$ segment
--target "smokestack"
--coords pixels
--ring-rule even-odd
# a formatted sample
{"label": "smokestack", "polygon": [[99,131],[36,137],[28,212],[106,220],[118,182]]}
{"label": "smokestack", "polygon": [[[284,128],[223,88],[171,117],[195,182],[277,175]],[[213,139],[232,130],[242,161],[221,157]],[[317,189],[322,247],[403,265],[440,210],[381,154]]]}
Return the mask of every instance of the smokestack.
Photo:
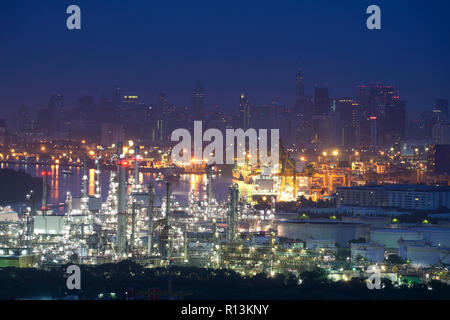
{"label": "smokestack", "polygon": [[171,183],[167,182],[166,187],[166,224],[168,235],[167,233],[168,239],[167,237],[168,245],[167,256],[170,260],[170,264],[171,266],[172,252],[172,242],[170,228],[171,224],[170,209],[171,202],[170,197],[170,184]]}
{"label": "smokestack", "polygon": [[140,153],[139,155],[140,150],[139,146],[135,146],[135,154],[134,171],[134,182],[136,186],[139,184],[139,169]]}
{"label": "smokestack", "polygon": [[99,155],[96,159],[96,179],[95,183],[96,187],[96,195],[94,195],[98,198],[101,198],[101,182],[100,178],[101,170],[101,158]]}
{"label": "smokestack", "polygon": [[166,224],[169,228],[170,226],[170,207],[171,203],[170,196],[170,184],[171,183],[167,182],[166,187]]}
{"label": "smokestack", "polygon": [[132,252],[134,252],[135,233],[135,226],[136,208],[136,202],[133,201],[132,206],[132,226],[130,246]]}
{"label": "smokestack", "polygon": [[48,172],[46,172],[45,169],[42,173],[42,183],[43,181],[42,188],[42,205],[41,207],[43,215],[46,215],[47,201],[47,180]]}
{"label": "smokestack", "polygon": [[87,154],[84,154],[83,165],[83,169],[82,186],[82,197],[85,198],[86,198],[88,193],[87,190],[87,182],[88,178],[87,167]]}
{"label": "smokestack", "polygon": [[118,203],[117,234],[117,242],[116,246],[118,250],[119,255],[123,255],[126,251],[126,206],[126,170],[127,162],[123,161],[119,161],[119,175],[118,198]]}
{"label": "smokestack", "polygon": [[151,255],[152,253],[152,246],[153,222],[152,222],[154,211],[154,188],[152,184],[149,184],[149,199],[148,218],[148,254]]}
{"label": "smokestack", "polygon": [[229,189],[230,193],[229,208],[227,220],[227,240],[230,242],[234,241],[236,237],[238,230],[238,212],[239,190],[239,186],[235,183]]}
{"label": "smokestack", "polygon": [[207,203],[210,205],[213,197],[213,176],[212,178],[213,171],[213,167],[212,165],[207,167]]}
{"label": "smokestack", "polygon": [[183,240],[184,258],[185,262],[188,262],[188,236],[187,225],[183,233]]}

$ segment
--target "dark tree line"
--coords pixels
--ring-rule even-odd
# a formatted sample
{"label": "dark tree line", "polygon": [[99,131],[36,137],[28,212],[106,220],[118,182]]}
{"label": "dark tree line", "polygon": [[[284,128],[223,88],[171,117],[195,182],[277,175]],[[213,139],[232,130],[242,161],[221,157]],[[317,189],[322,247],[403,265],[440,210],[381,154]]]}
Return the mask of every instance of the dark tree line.
{"label": "dark tree line", "polygon": [[450,286],[437,281],[433,281],[427,285],[421,284],[416,284],[411,287],[403,286],[397,289],[387,280],[383,280],[383,290],[368,290],[363,279],[353,279],[347,282],[333,282],[329,281],[324,271],[320,269],[305,272],[301,274],[301,285],[298,278],[289,274],[280,274],[270,278],[264,274],[259,274],[252,277],[244,277],[233,271],[221,269],[208,269],[189,267],[154,268],[149,269],[131,261],[124,261],[114,264],[106,264],[94,266],[81,266],[81,290],[72,292],[66,288],[66,266],[55,267],[48,271],[33,269],[5,268],[0,270],[0,299],[12,299],[46,297],[59,298],[74,294],[78,295],[82,299],[97,299],[101,293],[105,297],[114,292],[116,299],[125,299],[127,290],[132,287],[135,292],[146,292],[148,288],[159,288],[161,292],[170,292],[184,299],[450,299]]}

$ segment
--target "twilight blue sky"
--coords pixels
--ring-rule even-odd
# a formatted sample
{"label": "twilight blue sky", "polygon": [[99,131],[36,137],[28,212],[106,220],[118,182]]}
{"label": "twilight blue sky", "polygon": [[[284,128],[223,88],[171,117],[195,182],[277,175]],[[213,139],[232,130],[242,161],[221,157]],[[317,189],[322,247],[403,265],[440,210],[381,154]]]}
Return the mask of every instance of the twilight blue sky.
{"label": "twilight blue sky", "polygon": [[[294,1],[276,0],[181,1],[163,0],[158,1],[78,0],[8,0],[0,5],[0,118],[21,105],[45,106],[51,93],[63,93],[68,107],[74,106],[79,95],[94,95],[97,101],[104,95],[110,96],[114,82],[118,80],[125,93],[139,95],[144,102],[155,102],[159,91],[167,92],[170,104],[190,105],[190,92],[196,81],[201,80],[207,92],[207,107],[218,105],[226,112],[236,111],[239,92],[246,92],[251,102],[259,104],[277,101],[286,104],[293,104],[295,74],[299,65],[303,67],[307,94],[312,94],[315,85],[328,85],[331,97],[355,96],[357,84],[378,81],[396,85],[411,114],[431,107],[437,97],[450,98],[450,51],[450,2],[446,0],[417,1],[413,0],[298,0]],[[371,4],[380,5],[382,13],[382,31],[372,31],[365,29],[366,9]],[[82,31],[71,31],[66,28],[66,9],[71,3],[81,6]]]}

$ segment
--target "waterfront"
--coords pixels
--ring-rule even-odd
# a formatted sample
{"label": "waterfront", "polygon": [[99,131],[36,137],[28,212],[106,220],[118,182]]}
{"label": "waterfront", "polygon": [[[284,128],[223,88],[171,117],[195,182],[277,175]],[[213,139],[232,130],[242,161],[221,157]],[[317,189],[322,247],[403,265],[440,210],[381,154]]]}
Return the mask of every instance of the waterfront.
{"label": "waterfront", "polygon": [[[49,204],[54,205],[60,203],[64,203],[68,191],[75,197],[81,197],[82,177],[82,167],[64,167],[57,165],[38,165],[14,164],[0,163],[0,169],[6,168],[25,172],[35,177],[40,177],[43,170],[52,172],[48,179],[49,190],[48,197]],[[196,196],[200,198],[204,196],[205,192],[205,186],[206,174],[182,174],[178,181],[171,182],[172,186],[172,193],[181,205],[187,205],[188,197],[188,192],[192,190]],[[214,190],[215,198],[219,201],[225,201],[228,196],[228,187],[235,181],[231,175],[220,175],[214,175]],[[146,185],[154,183],[156,195],[163,195],[165,191],[165,182],[156,180],[158,173],[140,172],[140,183]],[[100,173],[102,196],[102,201],[106,200],[109,187],[110,171],[106,169]],[[88,187],[89,195],[94,195],[95,191],[95,169],[89,169],[88,180]],[[247,193],[248,187],[244,182],[238,182],[241,192]],[[73,174],[64,174],[64,170],[68,170]]]}

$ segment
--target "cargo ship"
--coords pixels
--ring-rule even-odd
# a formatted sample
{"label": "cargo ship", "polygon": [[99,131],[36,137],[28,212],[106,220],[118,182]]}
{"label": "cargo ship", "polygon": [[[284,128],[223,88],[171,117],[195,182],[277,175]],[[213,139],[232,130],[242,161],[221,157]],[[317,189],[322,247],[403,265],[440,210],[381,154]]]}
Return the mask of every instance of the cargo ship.
{"label": "cargo ship", "polygon": [[232,171],[233,178],[237,180],[245,182],[247,184],[252,184],[253,180],[253,173],[252,166],[248,164],[236,164]]}
{"label": "cargo ship", "polygon": [[269,203],[273,199],[277,200],[278,194],[279,194],[278,177],[273,175],[270,167],[262,167],[259,174],[253,176],[253,182],[251,194],[252,194],[252,201],[259,203]]}

